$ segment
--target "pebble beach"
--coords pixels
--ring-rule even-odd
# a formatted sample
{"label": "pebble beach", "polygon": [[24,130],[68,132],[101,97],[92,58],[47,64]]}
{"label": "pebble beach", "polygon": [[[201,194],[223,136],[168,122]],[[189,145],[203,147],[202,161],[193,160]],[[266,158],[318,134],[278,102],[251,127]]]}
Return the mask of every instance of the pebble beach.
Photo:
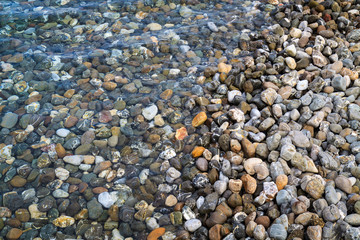
{"label": "pebble beach", "polygon": [[96,240],[318,240],[360,240],[360,0],[130,0],[84,0],[5,0],[0,2],[0,240],[68,240],[73,239]]}

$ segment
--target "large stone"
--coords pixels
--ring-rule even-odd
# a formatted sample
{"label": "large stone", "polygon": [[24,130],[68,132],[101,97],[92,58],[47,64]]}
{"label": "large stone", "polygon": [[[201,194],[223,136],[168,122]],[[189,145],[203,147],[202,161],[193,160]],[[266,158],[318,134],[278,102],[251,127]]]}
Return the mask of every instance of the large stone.
{"label": "large stone", "polygon": [[276,240],[286,240],[287,236],[287,232],[284,225],[280,224],[273,224],[270,228],[269,233],[270,237]]}
{"label": "large stone", "polygon": [[1,127],[5,128],[9,128],[9,129],[15,126],[18,120],[18,115],[14,113],[8,112],[10,113],[6,113],[3,117],[0,126],[1,124]]}
{"label": "large stone", "polygon": [[95,220],[100,217],[103,212],[103,209],[101,204],[95,199],[93,199],[87,203],[87,208],[89,212],[89,218],[93,220]]}

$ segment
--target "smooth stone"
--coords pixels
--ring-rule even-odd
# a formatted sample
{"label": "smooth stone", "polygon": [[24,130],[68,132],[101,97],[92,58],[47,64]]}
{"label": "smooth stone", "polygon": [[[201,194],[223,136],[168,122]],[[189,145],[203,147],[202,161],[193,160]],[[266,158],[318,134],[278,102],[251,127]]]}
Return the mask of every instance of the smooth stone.
{"label": "smooth stone", "polygon": [[11,128],[15,126],[18,120],[18,115],[14,113],[9,112],[7,113],[3,116],[0,126],[1,124],[1,127],[10,129]]}
{"label": "smooth stone", "polygon": [[73,155],[71,156],[66,156],[63,158],[64,162],[69,163],[75,165],[79,165],[83,162],[84,158],[84,156],[80,155]]}
{"label": "smooth stone", "polygon": [[194,232],[202,226],[201,221],[198,219],[190,219],[185,222],[184,227],[187,231],[192,232]]}
{"label": "smooth stone", "polygon": [[110,208],[117,200],[116,192],[112,192],[111,194],[108,192],[101,192],[98,197],[98,202],[103,205],[102,206],[106,208]]}
{"label": "smooth stone", "polygon": [[142,115],[143,115],[145,119],[150,121],[151,120],[156,116],[158,111],[158,107],[154,104],[153,104],[148,107],[144,108],[142,111]]}
{"label": "smooth stone", "polygon": [[350,214],[346,216],[344,220],[351,225],[356,226],[360,226],[360,214],[357,214],[353,213],[355,214]]}
{"label": "smooth stone", "polygon": [[59,129],[56,131],[56,133],[57,135],[64,138],[70,134],[70,130],[63,128]]}
{"label": "smooth stone", "polygon": [[284,225],[280,224],[273,224],[270,228],[269,233],[270,237],[275,239],[278,240],[286,240],[287,234],[287,232]]}

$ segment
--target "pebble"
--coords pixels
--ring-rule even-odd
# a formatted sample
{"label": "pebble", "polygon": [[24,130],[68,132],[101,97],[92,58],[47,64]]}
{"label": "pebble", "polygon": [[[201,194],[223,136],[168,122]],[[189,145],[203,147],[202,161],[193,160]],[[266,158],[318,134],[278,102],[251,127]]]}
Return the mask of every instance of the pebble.
{"label": "pebble", "polygon": [[1,127],[11,129],[9,128],[13,128],[17,123],[18,119],[18,115],[14,113],[9,112],[4,115],[0,124]]}
{"label": "pebble", "polygon": [[360,214],[352,213],[354,214],[350,214],[346,216],[344,220],[346,221],[344,222],[346,222],[353,226],[360,226]]}
{"label": "pebble", "polygon": [[150,121],[151,120],[157,115],[158,111],[158,109],[156,105],[154,104],[150,106],[146,108],[145,107],[142,111],[142,114],[146,120]]}
{"label": "pebble", "polygon": [[[25,25],[11,18],[4,18],[2,32],[13,38],[3,42],[1,62],[0,147],[1,190],[0,223],[1,236],[8,239],[50,239],[54,238],[115,239],[262,239],[355,239],[359,234],[359,177],[358,164],[360,148],[357,134],[360,126],[359,88],[360,84],[357,71],[360,33],[356,27],[358,11],[355,2],[324,2],[308,1],[299,5],[273,0],[261,5],[251,1],[235,5],[229,1],[211,5],[192,1],[182,1],[180,5],[163,1],[141,1],[137,4],[121,4],[111,1],[84,8],[80,15],[65,10],[78,8],[77,1],[62,0],[19,4],[11,2],[2,9],[5,15],[13,15],[9,11],[14,8],[23,13]],[[54,17],[44,13],[47,8],[64,13]],[[81,51],[81,56],[68,54]],[[224,22],[216,20],[220,15]],[[236,11],[245,12],[241,16]]]}
{"label": "pebble", "polygon": [[98,198],[98,202],[105,208],[110,208],[117,200],[116,192],[112,192],[111,194],[108,192],[103,192],[99,194]]}
{"label": "pebble", "polygon": [[244,188],[247,193],[252,194],[256,191],[257,186],[256,179],[252,177],[248,174],[246,174],[241,177],[241,180],[243,183]]}
{"label": "pebble", "polygon": [[71,156],[66,156],[63,158],[64,162],[69,163],[75,165],[80,165],[83,161],[84,160],[83,156],[79,155],[73,155]]}
{"label": "pebble", "polygon": [[280,224],[274,224],[270,227],[269,232],[269,234],[271,238],[273,238],[277,240],[285,240],[287,237],[287,232],[284,225]]}
{"label": "pebble", "polygon": [[190,232],[194,232],[199,229],[202,225],[200,220],[198,219],[189,219],[191,220],[187,220],[184,225],[185,229]]}

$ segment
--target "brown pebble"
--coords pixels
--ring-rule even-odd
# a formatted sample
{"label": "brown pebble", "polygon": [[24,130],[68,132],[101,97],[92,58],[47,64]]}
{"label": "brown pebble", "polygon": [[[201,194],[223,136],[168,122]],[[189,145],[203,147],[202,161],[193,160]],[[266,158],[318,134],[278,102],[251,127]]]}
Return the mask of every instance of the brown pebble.
{"label": "brown pebble", "polygon": [[6,234],[6,238],[9,240],[15,240],[19,238],[20,238],[21,234],[22,236],[23,231],[20,229],[16,228],[13,228]]}
{"label": "brown pebble", "polygon": [[115,205],[113,205],[109,208],[108,213],[110,217],[110,219],[113,221],[117,221],[115,222],[119,221],[119,208],[118,206],[114,204]]}
{"label": "brown pebble", "polygon": [[288,181],[288,177],[286,175],[282,174],[281,174],[277,176],[276,180],[276,184],[279,191],[281,190],[287,185]]}
{"label": "brown pebble", "polygon": [[70,116],[66,118],[64,123],[64,127],[69,128],[73,127],[74,126],[75,126],[78,121],[78,118],[74,116]]}
{"label": "brown pebble", "polygon": [[19,187],[23,187],[26,183],[27,182],[26,179],[23,178],[18,175],[14,177],[13,177],[10,182],[11,186],[19,188]]}
{"label": "brown pebble", "polygon": [[92,192],[96,194],[99,194],[103,192],[107,192],[109,190],[103,187],[94,187],[96,188],[92,189]]}
{"label": "brown pebble", "polygon": [[64,147],[59,143],[57,143],[55,147],[55,150],[59,158],[61,158],[65,157],[66,153],[66,151]]}
{"label": "brown pebble", "polygon": [[255,148],[254,144],[251,143],[247,138],[243,138],[241,141],[242,148],[244,152],[246,157],[250,158],[255,157],[256,148]]}
{"label": "brown pebble", "polygon": [[221,231],[222,225],[218,224],[216,224],[216,225],[210,228],[209,233],[209,239],[212,240],[220,240],[221,238]]}
{"label": "brown pebble", "polygon": [[19,221],[24,222],[28,222],[30,219],[30,214],[28,210],[26,209],[17,209],[15,212],[15,216]]}
{"label": "brown pebble", "polygon": [[84,182],[81,182],[79,185],[79,192],[82,193],[88,188],[88,184]]}
{"label": "brown pebble", "polygon": [[106,169],[112,166],[112,165],[111,161],[104,161],[102,162],[101,162],[97,164],[96,165],[93,171],[96,175],[97,174]]}
{"label": "brown pebble", "polygon": [[253,194],[256,190],[257,186],[256,179],[252,177],[248,174],[246,174],[242,176],[241,179],[243,183],[245,191],[250,194]]}
{"label": "brown pebble", "polygon": [[7,220],[6,223],[8,225],[11,227],[15,228],[19,228],[21,225],[21,223],[19,219],[15,218],[11,218]]}
{"label": "brown pebble", "polygon": [[257,224],[261,224],[262,225],[267,229],[270,225],[270,218],[267,216],[261,216],[257,217],[255,221]]}

